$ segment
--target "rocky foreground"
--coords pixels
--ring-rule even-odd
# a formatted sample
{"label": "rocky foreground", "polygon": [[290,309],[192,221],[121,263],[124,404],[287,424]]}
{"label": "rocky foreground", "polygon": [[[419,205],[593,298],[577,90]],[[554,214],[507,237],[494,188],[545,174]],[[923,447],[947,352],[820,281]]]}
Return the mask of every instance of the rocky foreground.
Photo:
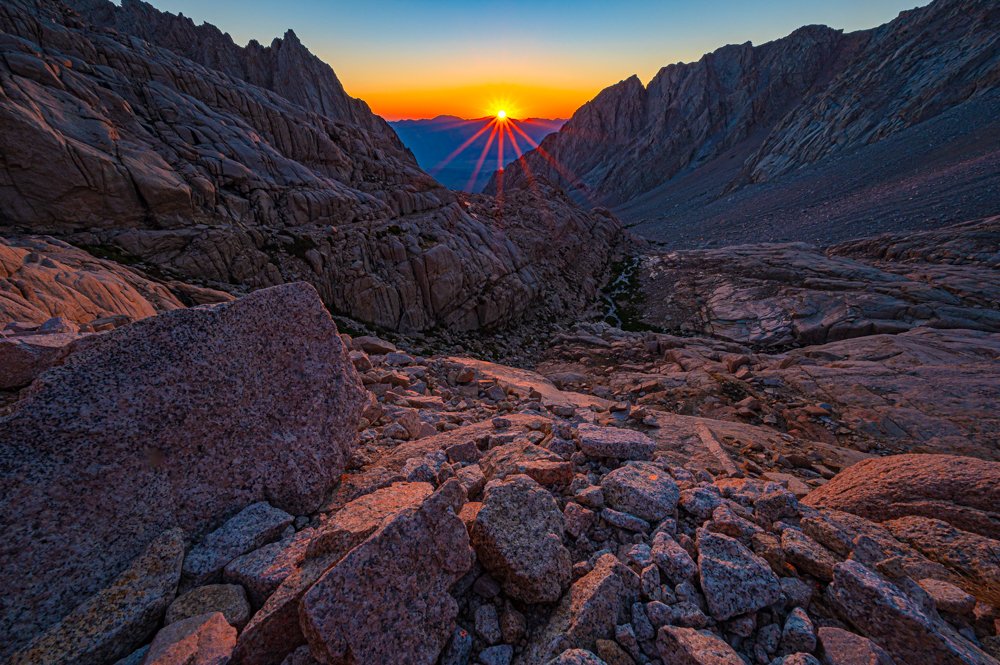
{"label": "rocky foreground", "polygon": [[[3,527],[0,658],[12,663],[246,663],[263,664],[356,663],[629,665],[995,663],[1000,650],[1000,491],[996,303],[990,294],[996,251],[969,249],[988,232],[980,223],[907,245],[883,238],[802,260],[853,274],[858,285],[815,279],[773,290],[771,299],[743,296],[741,249],[714,259],[728,300],[794,313],[818,293],[838,293],[855,322],[785,326],[756,310],[742,317],[771,323],[749,335],[733,316],[722,326],[718,306],[701,308],[703,330],[629,332],[605,323],[580,324],[553,335],[531,370],[455,355],[416,355],[374,335],[340,335],[313,287],[300,283],[260,290],[236,301],[206,289],[186,290],[49,239],[7,241],[6,326],[0,344],[5,406],[0,421],[0,523]],[[704,253],[645,258],[640,265],[688,265]],[[789,247],[761,248],[754,259],[788,264]],[[684,295],[695,270],[668,293]]]}

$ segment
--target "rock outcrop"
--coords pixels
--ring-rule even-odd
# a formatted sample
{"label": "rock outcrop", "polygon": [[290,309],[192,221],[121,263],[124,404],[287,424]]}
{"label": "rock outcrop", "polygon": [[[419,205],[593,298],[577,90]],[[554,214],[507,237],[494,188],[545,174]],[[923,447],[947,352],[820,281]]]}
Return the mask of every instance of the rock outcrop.
{"label": "rock outcrop", "polygon": [[0,237],[0,323],[25,322],[40,324],[54,317],[60,317],[77,324],[88,324],[95,320],[116,315],[123,315],[135,320],[182,307],[182,302],[165,286],[113,261],[99,259],[82,250],[52,238],[29,237]]}
{"label": "rock outcrop", "polygon": [[833,480],[803,499],[809,505],[848,512],[879,522],[910,516],[917,516],[945,521],[962,530],[1000,541],[1000,463],[965,457],[942,455],[901,455],[887,458],[866,460],[846,469]]}
{"label": "rock outcrop", "polygon": [[611,215],[583,212],[556,193],[539,192],[507,197],[502,204],[456,197],[423,173],[392,131],[361,102],[347,97],[330,68],[311,55],[291,33],[266,48],[254,43],[242,49],[212,26],[195,27],[188,19],[161,13],[144,3],[77,0],[69,7],[58,0],[17,0],[0,7],[3,58],[0,67],[0,125],[6,168],[0,191],[0,211],[9,225],[26,232],[42,232],[151,264],[168,276],[227,287],[259,288],[294,281],[312,282],[328,306],[355,319],[392,329],[414,331],[443,326],[459,330],[502,327],[537,307],[558,315],[582,306],[595,294],[621,237],[621,227]]}
{"label": "rock outcrop", "polygon": [[152,539],[171,527],[182,527],[191,538],[215,526],[247,504],[265,499],[297,515],[317,509],[344,467],[354,443],[363,402],[362,389],[333,322],[310,286],[298,283],[257,292],[239,301],[207,308],[175,310],[104,334],[59,366],[42,375],[1,420],[0,520],[6,533],[3,606],[0,641],[9,652],[62,618],[67,612],[111,581]]}

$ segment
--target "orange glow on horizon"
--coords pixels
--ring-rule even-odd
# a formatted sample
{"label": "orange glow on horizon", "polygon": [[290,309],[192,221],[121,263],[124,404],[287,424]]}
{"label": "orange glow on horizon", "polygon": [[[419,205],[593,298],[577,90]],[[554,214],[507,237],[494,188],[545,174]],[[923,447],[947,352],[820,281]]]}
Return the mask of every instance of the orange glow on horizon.
{"label": "orange glow on horizon", "polygon": [[596,95],[600,88],[564,89],[508,84],[478,84],[448,88],[401,89],[392,91],[362,90],[348,87],[348,93],[367,101],[373,112],[390,121],[406,119],[422,119],[450,115],[465,119],[497,118],[502,109],[508,119],[544,118],[549,119],[568,119],[577,109]]}

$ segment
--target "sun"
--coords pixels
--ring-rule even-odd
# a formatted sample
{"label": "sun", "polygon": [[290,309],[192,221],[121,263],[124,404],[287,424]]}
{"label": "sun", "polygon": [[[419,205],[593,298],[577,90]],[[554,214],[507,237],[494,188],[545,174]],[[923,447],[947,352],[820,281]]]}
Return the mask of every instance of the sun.
{"label": "sun", "polygon": [[506,119],[507,115],[506,111],[503,109],[501,109],[497,111],[496,116],[499,120],[502,120]]}

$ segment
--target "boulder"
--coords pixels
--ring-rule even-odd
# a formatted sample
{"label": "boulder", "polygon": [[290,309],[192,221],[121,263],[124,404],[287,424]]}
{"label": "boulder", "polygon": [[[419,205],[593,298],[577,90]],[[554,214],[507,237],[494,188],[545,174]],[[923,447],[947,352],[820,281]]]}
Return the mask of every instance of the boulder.
{"label": "boulder", "polygon": [[519,665],[543,665],[567,649],[577,648],[591,650],[595,648],[597,639],[609,639],[614,636],[619,617],[637,599],[639,582],[636,574],[610,554],[603,554],[595,563],[592,570],[575,582],[563,597],[544,628],[534,635],[520,657]]}
{"label": "boulder", "polygon": [[238,557],[225,566],[222,578],[227,582],[240,585],[245,588],[249,601],[254,608],[260,608],[268,598],[279,586],[302,562],[310,539],[315,535],[315,530],[310,528],[278,542],[271,543]]}
{"label": "boulder", "polygon": [[88,335],[68,332],[66,333],[40,334],[27,335],[0,339],[0,390],[9,390],[26,386],[44,371],[57,364],[71,351],[74,342]]}
{"label": "boulder", "polygon": [[571,482],[574,474],[573,465],[552,452],[533,444],[525,442],[516,442],[495,447],[483,456],[479,463],[486,480],[500,479],[519,474],[526,475],[540,484],[550,486],[565,486]]}
{"label": "boulder", "polygon": [[968,580],[976,587],[983,589],[1000,588],[1000,541],[957,528],[939,519],[912,516],[887,521],[883,525],[896,539],[912,547],[930,560],[941,564]]}
{"label": "boulder", "polygon": [[492,481],[485,489],[481,507],[472,526],[471,537],[478,559],[485,569],[500,581],[506,593],[512,597],[528,603],[557,601],[571,581],[571,560],[569,552],[563,544],[564,520],[556,502],[550,493],[527,476],[519,475],[500,482]]}
{"label": "boulder", "polygon": [[831,480],[805,497],[802,501],[812,507],[834,509],[856,514],[877,522],[914,515],[945,521],[960,529],[1000,541],[1000,462],[950,455],[911,454],[867,459],[847,468]]}
{"label": "boulder", "polygon": [[279,661],[297,647],[305,643],[299,620],[299,608],[302,597],[319,578],[355,547],[363,542],[386,522],[402,512],[419,506],[433,493],[433,487],[426,483],[395,483],[349,502],[309,535],[297,534],[306,541],[294,547],[304,549],[301,555],[290,551],[288,558],[281,559],[284,565],[291,567],[278,586],[240,634],[233,657],[234,662],[246,665],[266,665]]}
{"label": "boulder", "polygon": [[697,534],[698,564],[701,586],[711,615],[717,620],[724,620],[761,609],[779,601],[782,597],[780,584],[767,562],[756,555],[737,540],[724,535],[714,533],[700,528]]}
{"label": "boulder", "polygon": [[657,522],[675,513],[680,493],[679,488],[673,480],[662,468],[650,463],[634,462],[613,470],[602,479],[600,484],[605,500],[612,508],[632,514],[651,522]]}
{"label": "boulder", "polygon": [[125,657],[145,642],[152,634],[174,596],[180,579],[184,548],[183,532],[175,528],[160,535],[106,588],[95,594],[73,610],[58,623],[34,640],[23,650],[12,655],[8,662],[12,665],[32,665],[39,663],[54,665],[101,665]]}
{"label": "boulder", "polygon": [[619,460],[651,460],[657,444],[648,436],[635,430],[613,427],[605,427],[588,424],[582,424],[577,429],[580,449],[588,456],[594,458],[609,458]]}
{"label": "boulder", "polygon": [[607,665],[607,663],[589,651],[581,649],[568,649],[555,658],[545,664],[548,665]]}
{"label": "boulder", "polygon": [[353,445],[365,395],[334,324],[311,286],[291,284],[255,292],[232,303],[166,312],[101,335],[61,365],[44,373],[0,421],[0,519],[9,549],[0,576],[5,593],[0,596],[0,660],[66,615],[72,608],[105,586],[162,531],[179,525],[193,540],[247,505],[264,499],[296,515],[316,510],[341,472]]}
{"label": "boulder", "polygon": [[258,502],[245,508],[207,536],[187,553],[182,571],[185,577],[192,585],[198,585],[216,579],[226,565],[239,556],[277,539],[281,534],[293,521],[293,516],[264,502]]}
{"label": "boulder", "polygon": [[158,632],[145,657],[144,665],[228,665],[236,640],[236,629],[231,626],[220,611],[190,617],[170,624]]}
{"label": "boulder", "polygon": [[875,643],[864,637],[836,627],[821,627],[818,631],[818,637],[821,651],[824,661],[828,665],[896,665],[891,656]]}
{"label": "boulder", "polygon": [[722,639],[710,631],[672,626],[664,626],[659,631],[656,642],[657,651],[664,662],[673,665],[745,665],[741,657]]}
{"label": "boulder", "polygon": [[828,587],[827,594],[832,605],[841,616],[864,635],[878,643],[898,662],[933,662],[942,665],[993,665],[996,661],[959,635],[949,626],[942,621],[926,614],[919,604],[896,586],[856,561],[850,560],[836,565],[834,582]]}
{"label": "boulder", "polygon": [[241,586],[229,584],[216,584],[197,587],[175,599],[167,609],[164,623],[168,625],[186,619],[215,612],[221,612],[228,623],[238,629],[246,625],[250,617],[250,608],[245,591]]}
{"label": "boulder", "polygon": [[300,615],[302,629],[314,654],[325,662],[392,663],[434,665],[454,629],[459,606],[449,593],[449,588],[471,568],[473,559],[466,529],[457,515],[465,499],[464,490],[456,480],[449,480],[437,491],[416,507],[403,510],[387,520],[383,525],[324,574],[302,598]]}

